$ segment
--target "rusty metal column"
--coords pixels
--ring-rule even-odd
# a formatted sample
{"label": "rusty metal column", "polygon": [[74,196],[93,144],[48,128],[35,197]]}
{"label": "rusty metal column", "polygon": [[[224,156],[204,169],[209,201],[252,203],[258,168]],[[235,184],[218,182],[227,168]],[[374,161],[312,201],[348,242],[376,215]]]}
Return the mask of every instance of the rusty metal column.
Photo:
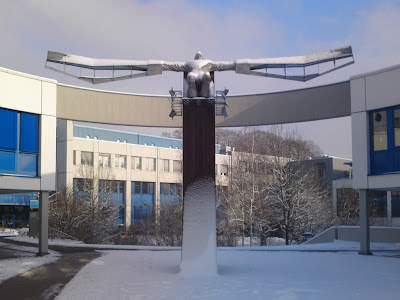
{"label": "rusty metal column", "polygon": [[215,99],[206,99],[202,100],[192,99],[183,105],[183,202],[184,211],[183,218],[183,233],[181,267],[181,272],[190,275],[206,275],[208,276],[217,274],[216,258],[216,200],[215,177]]}

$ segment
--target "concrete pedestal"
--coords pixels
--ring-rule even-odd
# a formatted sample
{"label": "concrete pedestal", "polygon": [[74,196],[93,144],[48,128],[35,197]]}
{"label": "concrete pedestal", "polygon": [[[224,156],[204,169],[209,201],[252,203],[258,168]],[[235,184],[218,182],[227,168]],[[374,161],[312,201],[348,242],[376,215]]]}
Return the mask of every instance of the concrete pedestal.
{"label": "concrete pedestal", "polygon": [[203,275],[210,276],[217,274],[216,257],[216,200],[215,177],[215,103],[208,100],[200,103],[194,100],[184,105],[183,114],[183,203],[184,210],[183,217],[183,230],[181,272],[186,275],[195,276],[199,276]]}

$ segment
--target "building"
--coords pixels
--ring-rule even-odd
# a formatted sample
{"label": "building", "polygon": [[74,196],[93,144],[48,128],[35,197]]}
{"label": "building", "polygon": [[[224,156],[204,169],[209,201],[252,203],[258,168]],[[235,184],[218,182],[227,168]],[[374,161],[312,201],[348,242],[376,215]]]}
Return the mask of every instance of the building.
{"label": "building", "polygon": [[[1,92],[0,113],[1,130],[0,135],[0,194],[11,194],[27,192],[39,193],[41,224],[39,253],[47,253],[47,215],[48,192],[56,189],[56,180],[73,185],[79,164],[92,161],[94,169],[100,161],[111,163],[117,181],[122,181],[125,205],[124,222],[127,226],[131,220],[132,202],[126,201],[132,193],[132,184],[135,180],[134,173],[139,176],[138,182],[154,183],[154,207],[161,203],[162,184],[178,184],[173,164],[179,157],[180,150],[154,146],[124,143],[124,138],[114,142],[74,137],[73,124],[60,131],[56,142],[56,119],[84,121],[100,123],[143,126],[181,127],[181,118],[169,119],[170,104],[167,96],[139,95],[87,89],[63,85],[51,80],[0,68],[0,88]],[[361,254],[369,254],[368,194],[370,190],[386,193],[388,206],[394,211],[398,211],[400,184],[400,93],[400,64],[389,68],[355,76],[344,82],[286,92],[233,96],[228,112],[230,116],[216,118],[216,126],[243,126],[277,124],[350,116],[352,121],[353,171],[352,187],[360,191],[360,218]],[[142,170],[149,160],[139,163],[141,170],[132,169],[132,157],[156,159],[155,166],[157,171]],[[216,174],[226,174],[229,155],[222,155],[223,162],[217,163]],[[56,175],[56,145],[67,157],[62,161],[58,161],[57,166],[64,169]],[[169,172],[161,171],[162,161],[167,159]],[[84,152],[94,153],[85,156]],[[143,184],[140,188],[143,195]],[[118,143],[118,147],[110,146]]]}
{"label": "building", "polygon": [[[57,120],[57,189],[61,190],[68,187],[73,187],[75,191],[79,192],[84,190],[85,179],[92,179],[97,182],[93,185],[103,189],[105,185],[112,185],[113,199],[115,204],[120,206],[119,224],[128,227],[140,218],[155,214],[162,205],[178,199],[181,195],[182,175],[182,140],[98,128],[76,125],[72,121]],[[230,156],[225,154],[220,154],[220,145],[216,145],[216,181],[220,184],[227,184]]]}
{"label": "building", "polygon": [[[0,84],[1,96],[0,119],[1,126],[0,135],[0,194],[39,193],[41,203],[40,210],[40,224],[39,255],[47,254],[47,229],[48,200],[49,192],[55,190],[56,156],[56,81],[0,68]],[[29,202],[14,196],[3,197],[1,208],[3,213],[7,210],[6,215],[14,217],[13,226],[21,218],[26,216]]]}

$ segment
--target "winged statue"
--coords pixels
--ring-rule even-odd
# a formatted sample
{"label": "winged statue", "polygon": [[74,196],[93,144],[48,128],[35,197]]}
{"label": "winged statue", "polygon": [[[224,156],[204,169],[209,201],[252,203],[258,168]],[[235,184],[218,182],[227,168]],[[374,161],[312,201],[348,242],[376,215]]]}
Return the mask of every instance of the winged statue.
{"label": "winged statue", "polygon": [[[344,67],[354,63],[354,59],[351,46],[347,46],[309,55],[301,56],[272,58],[250,59],[239,59],[235,61],[213,61],[204,58],[201,52],[197,52],[193,60],[182,62],[171,62],[159,60],[149,60],[145,61],[137,60],[129,60],[97,59],[51,51],[47,54],[46,68],[95,84],[138,77],[157,75],[161,74],[165,71],[184,72],[184,83],[183,96],[188,98],[203,97],[207,98],[213,96],[214,90],[213,76],[215,71],[234,71],[239,74],[260,76],[300,81],[306,81]],[[94,71],[92,76],[77,75],[66,71],[66,66],[76,67],[81,69],[89,69]],[[333,67],[323,71],[319,72],[319,65],[328,62],[333,62]],[[105,71],[112,72],[106,77],[96,76],[96,71]],[[57,69],[47,64],[48,63],[63,64],[63,69]],[[318,65],[318,67],[316,71],[306,73],[306,69]],[[338,60],[349,59],[344,63],[336,65]],[[119,76],[114,74],[125,70],[125,74]],[[294,73],[289,71],[293,69],[298,69]],[[272,72],[280,69],[280,73]]]}

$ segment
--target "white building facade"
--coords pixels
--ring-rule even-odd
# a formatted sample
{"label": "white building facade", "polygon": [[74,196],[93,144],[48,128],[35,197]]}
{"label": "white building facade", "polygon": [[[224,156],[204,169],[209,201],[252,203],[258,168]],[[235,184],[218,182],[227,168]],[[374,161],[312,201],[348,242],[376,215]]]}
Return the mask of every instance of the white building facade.
{"label": "white building facade", "polygon": [[360,192],[361,254],[370,254],[369,244],[368,199],[368,190],[387,191],[388,205],[398,206],[400,186],[400,65],[350,78],[351,88],[352,145],[353,159],[353,188],[361,191]]}
{"label": "white building facade", "polygon": [[[137,220],[150,214],[156,214],[162,204],[178,199],[181,195],[182,175],[182,140],[144,135],[133,133],[75,125],[72,121],[64,120],[58,120],[57,127],[57,188],[60,192],[64,188],[73,187],[76,192],[83,188],[83,179],[101,180],[94,185],[100,187],[105,184],[112,184],[113,199],[120,207],[119,223],[127,228]],[[220,146],[216,144],[216,182],[227,186],[231,160],[231,156],[219,154]]]}
{"label": "white building facade", "polygon": [[1,93],[0,108],[0,121],[1,125],[0,136],[0,193],[5,194],[29,192],[39,193],[40,224],[39,255],[47,254],[48,210],[48,202],[49,192],[55,190],[56,176],[56,95],[57,85],[56,81],[0,68],[0,89]]}

